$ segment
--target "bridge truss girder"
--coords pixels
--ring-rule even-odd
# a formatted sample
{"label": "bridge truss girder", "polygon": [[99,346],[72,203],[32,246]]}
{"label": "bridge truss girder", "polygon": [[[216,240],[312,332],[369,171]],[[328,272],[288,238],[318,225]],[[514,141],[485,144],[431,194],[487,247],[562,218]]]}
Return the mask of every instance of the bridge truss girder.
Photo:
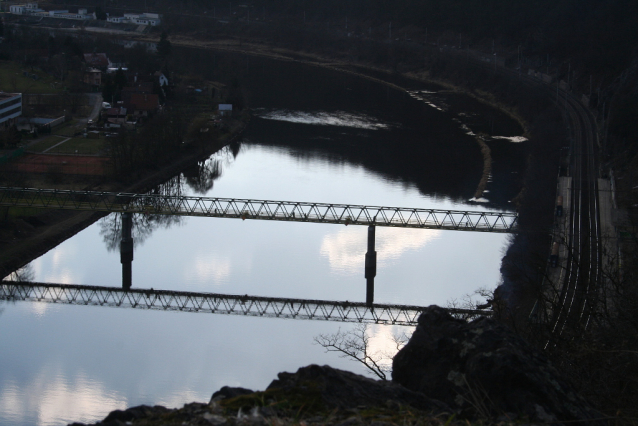
{"label": "bridge truss girder", "polygon": [[228,218],[324,223],[352,225],[371,225],[393,227],[510,233],[515,232],[517,214],[512,212],[487,212],[356,205],[303,202],[181,196],[166,196],[162,195],[22,188],[0,188],[0,205],[40,208],[99,211]]}
{"label": "bridge truss girder", "polygon": [[[116,287],[103,287],[95,286],[3,281],[0,285],[0,300],[15,301],[28,301],[78,305],[120,307],[155,310],[209,313],[261,317],[367,323],[387,325],[415,326],[418,318],[424,307],[403,305],[377,304],[368,307],[365,303],[251,296],[231,295],[148,289],[132,289],[126,290]],[[465,318],[491,315],[491,311],[457,309],[449,309],[450,314],[462,316]]]}

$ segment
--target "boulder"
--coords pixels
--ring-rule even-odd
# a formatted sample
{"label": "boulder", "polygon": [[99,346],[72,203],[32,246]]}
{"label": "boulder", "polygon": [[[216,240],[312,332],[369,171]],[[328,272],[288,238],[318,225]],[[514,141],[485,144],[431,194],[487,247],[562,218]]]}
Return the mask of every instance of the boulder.
{"label": "boulder", "polygon": [[219,391],[214,392],[211,398],[211,401],[221,399],[227,398],[228,399],[237,397],[237,396],[253,394],[254,392],[252,390],[240,387],[235,387],[223,386]]}
{"label": "boulder", "polygon": [[160,415],[172,411],[162,406],[155,406],[139,405],[141,406],[132,407],[125,410],[115,410],[108,414],[108,415],[100,424],[104,426],[118,426],[130,424],[133,421],[148,418],[146,417]]}
{"label": "boulder", "polygon": [[400,350],[393,360],[392,380],[411,390],[442,401],[465,415],[472,417],[513,419],[524,419],[543,422],[590,421],[604,417],[580,397],[543,355],[510,330],[490,318],[481,318],[469,323],[452,317],[445,309],[435,306],[431,306],[419,316],[417,328],[407,345]]}
{"label": "boulder", "polygon": [[318,396],[325,407],[345,409],[363,406],[367,407],[408,405],[423,411],[440,413],[452,411],[445,404],[427,397],[421,394],[407,389],[400,385],[387,381],[378,381],[350,372],[337,369],[327,366],[310,365],[298,369],[296,373],[283,372],[278,374],[278,378],[268,386],[267,390],[279,389],[287,393],[312,393]]}

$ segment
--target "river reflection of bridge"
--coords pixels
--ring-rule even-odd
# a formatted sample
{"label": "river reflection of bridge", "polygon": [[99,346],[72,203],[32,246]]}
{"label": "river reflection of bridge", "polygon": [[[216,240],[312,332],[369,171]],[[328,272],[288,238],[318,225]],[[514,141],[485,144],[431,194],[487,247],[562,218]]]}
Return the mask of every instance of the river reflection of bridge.
{"label": "river reflection of bridge", "polygon": [[[359,302],[298,299],[237,295],[146,289],[125,289],[113,287],[3,281],[0,285],[0,299],[8,301],[26,301],[76,305],[101,306],[171,311],[208,313],[260,317],[367,323],[387,325],[414,326],[425,307],[405,305],[377,304],[370,305]],[[468,318],[491,315],[492,311],[460,309],[449,309],[450,313]]]}

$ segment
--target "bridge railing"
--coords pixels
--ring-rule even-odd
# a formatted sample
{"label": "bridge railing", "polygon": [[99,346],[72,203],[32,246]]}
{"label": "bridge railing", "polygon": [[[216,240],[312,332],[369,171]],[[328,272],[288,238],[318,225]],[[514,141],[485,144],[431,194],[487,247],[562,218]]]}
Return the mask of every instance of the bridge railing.
{"label": "bridge railing", "polygon": [[181,196],[173,196],[103,192],[21,188],[0,188],[0,205],[58,209],[87,210],[110,212],[126,212],[148,214],[177,215],[287,221],[324,223],[351,225],[372,225],[394,227],[421,228],[510,233],[516,230],[517,213],[505,212],[446,210],[305,202]]}
{"label": "bridge railing", "polygon": [[[124,289],[117,287],[106,287],[79,285],[1,281],[0,286],[0,300],[44,302],[64,304],[134,308],[141,309],[192,312],[279,318],[368,323],[391,325],[414,326],[425,307],[387,304],[374,304],[370,306],[360,302],[314,300],[206,293],[145,289]],[[492,315],[492,311],[457,309],[449,309],[451,314],[469,318]]]}

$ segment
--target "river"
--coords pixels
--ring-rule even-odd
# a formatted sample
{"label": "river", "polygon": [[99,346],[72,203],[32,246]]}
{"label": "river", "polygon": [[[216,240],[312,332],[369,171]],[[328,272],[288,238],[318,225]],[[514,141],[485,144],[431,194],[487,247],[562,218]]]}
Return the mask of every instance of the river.
{"label": "river", "polygon": [[[520,189],[524,143],[519,143],[520,127],[503,114],[469,98],[431,85],[402,82],[408,93],[360,77],[294,63],[184,49],[185,61],[211,80],[224,70],[233,69],[250,103],[253,117],[240,142],[229,146],[190,171],[175,177],[157,190],[172,194],[466,210],[512,210],[511,200]],[[180,406],[189,401],[207,401],[214,391],[225,385],[264,390],[280,371],[291,371],[314,362],[366,374],[362,365],[327,352],[313,341],[314,336],[350,330],[351,324],[24,302],[1,303],[0,311],[0,424],[51,425],[99,420],[112,410],[142,404]],[[367,231],[365,227],[207,218],[168,218],[136,216],[134,234],[133,287],[332,300],[365,301],[364,259]],[[493,289],[499,282],[500,259],[508,241],[504,234],[378,228],[377,237],[378,266],[374,302],[421,305],[445,305],[481,288]],[[118,248],[119,218],[111,214],[29,264],[26,273],[32,280],[44,282],[120,286],[121,274]],[[491,179],[479,202],[471,202],[482,174],[483,158],[473,133],[487,132],[493,160]],[[391,352],[391,334],[409,330],[388,326],[370,326],[372,350]]]}

